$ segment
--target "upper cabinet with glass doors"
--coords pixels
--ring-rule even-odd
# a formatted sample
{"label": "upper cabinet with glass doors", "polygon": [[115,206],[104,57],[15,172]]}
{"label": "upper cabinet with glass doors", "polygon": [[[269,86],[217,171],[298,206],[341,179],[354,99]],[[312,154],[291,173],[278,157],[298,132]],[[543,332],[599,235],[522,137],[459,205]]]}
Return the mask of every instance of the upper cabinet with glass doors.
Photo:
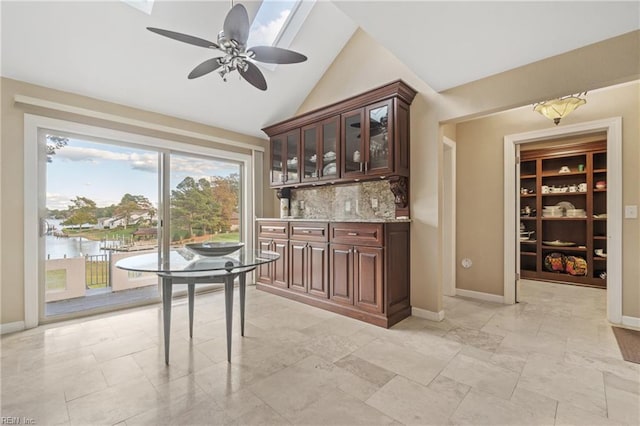
{"label": "upper cabinet with glass doors", "polygon": [[300,170],[299,157],[300,133],[298,129],[277,135],[271,138],[271,157],[270,176],[271,186],[279,186],[298,183],[300,182]]}
{"label": "upper cabinet with glass doors", "polygon": [[393,100],[388,100],[371,105],[343,114],[343,153],[342,176],[356,178],[371,175],[388,175],[394,172],[393,154],[393,119],[392,114]]}
{"label": "upper cabinet with glass doors", "polygon": [[[271,137],[271,187],[302,186],[339,183],[396,176],[409,177],[409,107],[416,94],[414,90],[399,80],[365,93],[262,129]],[[297,148],[293,143],[298,137]]]}
{"label": "upper cabinet with glass doors", "polygon": [[303,157],[302,174],[301,178],[302,182],[312,182],[322,180],[336,180],[339,176],[339,126],[340,120],[339,116],[335,116],[321,122],[309,125],[302,128],[302,153]]}

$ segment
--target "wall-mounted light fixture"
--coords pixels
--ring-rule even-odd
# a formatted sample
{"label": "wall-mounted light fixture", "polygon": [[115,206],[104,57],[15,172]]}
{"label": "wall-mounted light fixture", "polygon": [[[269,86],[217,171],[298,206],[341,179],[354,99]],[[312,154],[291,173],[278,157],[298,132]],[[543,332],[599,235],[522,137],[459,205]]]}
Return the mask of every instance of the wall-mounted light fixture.
{"label": "wall-mounted light fixture", "polygon": [[566,116],[580,106],[586,103],[586,99],[583,98],[587,92],[577,94],[541,102],[534,105],[534,111],[538,112],[549,119],[553,120],[556,125],[558,125],[561,119]]}

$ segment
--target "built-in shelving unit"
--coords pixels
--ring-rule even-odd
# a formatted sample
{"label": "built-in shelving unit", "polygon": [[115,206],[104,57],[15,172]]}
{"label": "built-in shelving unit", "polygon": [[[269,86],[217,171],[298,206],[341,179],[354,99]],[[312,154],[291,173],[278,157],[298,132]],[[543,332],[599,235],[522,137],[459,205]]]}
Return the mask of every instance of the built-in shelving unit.
{"label": "built-in shelving unit", "polygon": [[[520,224],[522,231],[533,233],[520,238],[520,272],[522,277],[526,278],[601,287],[606,287],[607,220],[606,215],[607,179],[606,140],[560,148],[525,151],[521,152],[520,173]],[[545,265],[545,258],[552,253],[559,253],[570,259],[578,257],[587,262],[587,272],[583,275],[573,275],[566,271],[549,271]],[[545,206],[560,206],[565,207],[573,205],[575,209],[583,209],[585,213],[583,217],[549,217],[549,213],[543,213]],[[602,250],[603,255],[596,254],[596,250]],[[554,241],[556,245],[548,244]]]}

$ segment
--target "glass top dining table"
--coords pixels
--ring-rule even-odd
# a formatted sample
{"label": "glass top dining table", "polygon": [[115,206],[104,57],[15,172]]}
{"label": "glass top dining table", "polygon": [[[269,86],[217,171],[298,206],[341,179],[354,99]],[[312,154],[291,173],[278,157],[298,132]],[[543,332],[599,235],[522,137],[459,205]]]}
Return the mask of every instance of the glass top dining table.
{"label": "glass top dining table", "polygon": [[131,271],[155,273],[161,278],[162,284],[163,313],[165,354],[165,363],[169,365],[172,290],[174,284],[187,284],[189,304],[189,327],[190,337],[193,337],[193,324],[195,289],[195,284],[212,283],[224,283],[227,342],[227,360],[231,361],[231,337],[233,310],[233,292],[234,282],[237,277],[239,282],[240,303],[241,335],[244,336],[244,319],[246,292],[246,274],[259,266],[276,261],[281,256],[277,253],[241,247],[233,253],[217,256],[198,254],[187,248],[179,248],[170,250],[167,257],[161,258],[157,252],[132,256],[119,260],[115,266],[121,269]]}

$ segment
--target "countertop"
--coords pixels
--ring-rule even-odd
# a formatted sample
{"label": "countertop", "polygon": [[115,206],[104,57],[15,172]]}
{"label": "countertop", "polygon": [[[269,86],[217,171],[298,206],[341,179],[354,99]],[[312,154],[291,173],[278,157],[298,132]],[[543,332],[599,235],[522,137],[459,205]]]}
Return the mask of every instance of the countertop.
{"label": "countertop", "polygon": [[300,222],[318,222],[341,223],[349,222],[358,223],[410,223],[412,220],[409,218],[376,218],[372,219],[354,218],[339,218],[328,219],[316,218],[256,218],[257,221],[277,221]]}

